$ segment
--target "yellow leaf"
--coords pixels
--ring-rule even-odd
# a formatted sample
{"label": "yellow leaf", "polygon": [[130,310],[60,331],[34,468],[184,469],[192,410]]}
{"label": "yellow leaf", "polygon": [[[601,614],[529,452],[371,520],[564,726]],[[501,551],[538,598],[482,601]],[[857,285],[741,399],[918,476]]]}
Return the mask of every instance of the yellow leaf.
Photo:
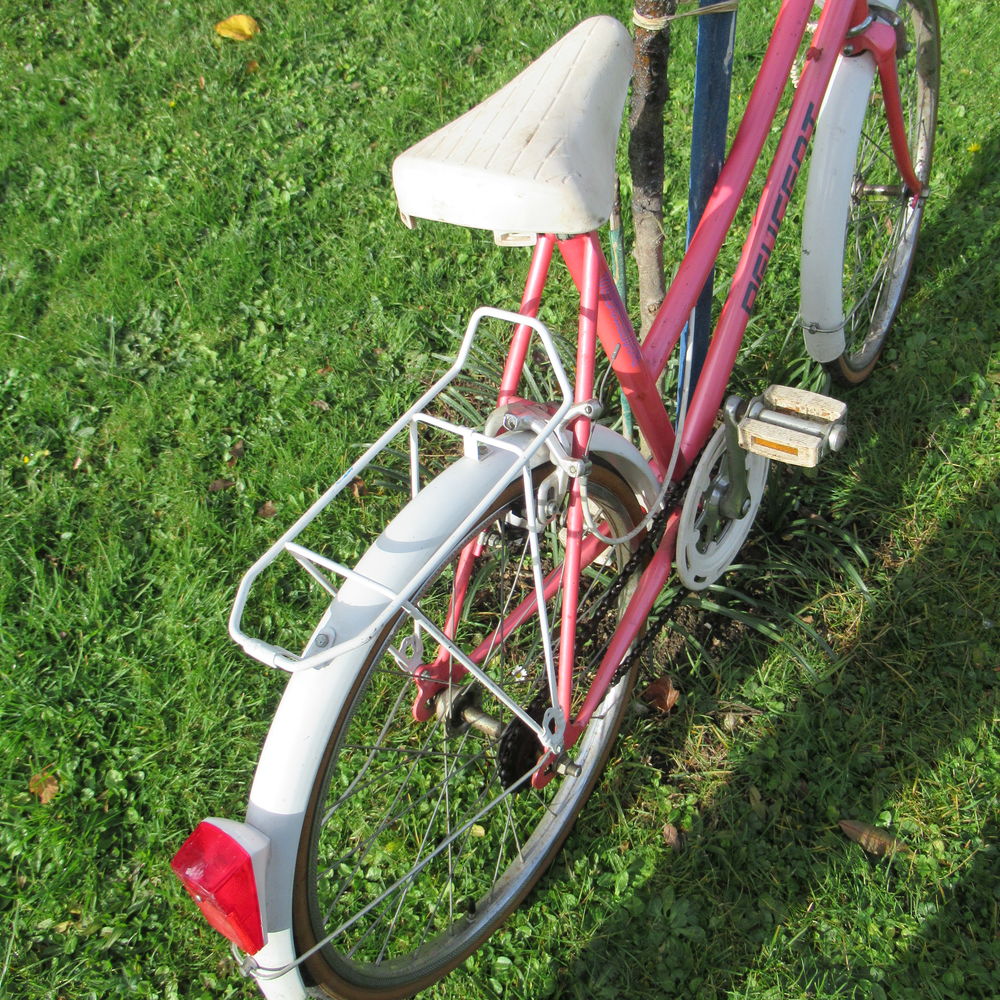
{"label": "yellow leaf", "polygon": [[215,24],[215,30],[220,36],[239,41],[247,41],[260,31],[260,26],[254,18],[245,14],[237,14]]}

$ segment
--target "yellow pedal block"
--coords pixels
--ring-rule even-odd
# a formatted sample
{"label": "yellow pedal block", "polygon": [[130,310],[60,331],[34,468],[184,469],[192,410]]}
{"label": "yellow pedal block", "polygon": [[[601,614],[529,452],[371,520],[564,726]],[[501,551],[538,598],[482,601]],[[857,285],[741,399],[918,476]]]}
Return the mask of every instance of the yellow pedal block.
{"label": "yellow pedal block", "polygon": [[839,450],[846,440],[846,403],[824,395],[792,387],[772,385],[760,396],[752,400],[739,424],[739,444],[745,450],[783,463],[805,467],[816,467],[826,453]]}

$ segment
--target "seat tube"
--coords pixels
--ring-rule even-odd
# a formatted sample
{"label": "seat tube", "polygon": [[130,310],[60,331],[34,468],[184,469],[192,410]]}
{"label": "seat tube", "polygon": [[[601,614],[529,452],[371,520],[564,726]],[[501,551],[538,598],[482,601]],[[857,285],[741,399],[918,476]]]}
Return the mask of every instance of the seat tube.
{"label": "seat tube", "polygon": [[584,303],[588,261],[596,254],[597,280],[597,304],[595,316],[595,331],[625,394],[637,422],[652,451],[654,467],[662,474],[668,469],[674,442],[673,428],[653,376],[603,256],[596,233],[568,237],[559,241],[559,249]]}
{"label": "seat tube", "polygon": [[[575,640],[584,524],[581,475],[571,479],[566,528],[566,546],[562,579],[561,638],[559,645],[558,680],[558,700],[565,718],[569,721],[572,698],[572,683],[575,660]],[[580,298],[574,403],[584,403],[593,398],[600,277],[599,261],[601,257],[596,235],[591,233],[585,244],[583,278],[580,289]],[[585,460],[591,430],[591,420],[580,415],[572,422],[573,458]]]}

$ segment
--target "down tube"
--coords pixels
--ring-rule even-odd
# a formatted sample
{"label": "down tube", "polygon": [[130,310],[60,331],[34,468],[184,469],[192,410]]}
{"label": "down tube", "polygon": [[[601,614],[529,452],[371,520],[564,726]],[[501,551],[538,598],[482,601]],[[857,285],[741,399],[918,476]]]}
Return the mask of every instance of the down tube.
{"label": "down tube", "polygon": [[824,9],[819,28],[806,57],[805,67],[764,186],[762,196],[744,246],[683,428],[681,452],[686,467],[703,447],[715,420],[783,219],[814,128],[821,101],[827,87],[847,29],[851,11],[846,5],[828,3]]}

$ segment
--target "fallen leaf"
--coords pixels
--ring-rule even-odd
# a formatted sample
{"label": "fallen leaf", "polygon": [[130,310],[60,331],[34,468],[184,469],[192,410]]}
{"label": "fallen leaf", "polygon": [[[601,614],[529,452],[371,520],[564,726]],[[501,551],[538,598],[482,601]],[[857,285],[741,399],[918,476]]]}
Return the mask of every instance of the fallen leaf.
{"label": "fallen leaf", "polygon": [[245,443],[241,440],[237,440],[229,449],[230,458],[227,462],[227,466],[232,467],[236,465],[239,459],[243,458],[245,451]]}
{"label": "fallen leaf", "polygon": [[235,485],[234,481],[222,478],[218,478],[208,485],[209,492],[218,492],[230,488]]}
{"label": "fallen leaf", "polygon": [[267,500],[258,508],[257,515],[263,518],[273,518],[277,513],[277,509],[275,504],[271,500]]}
{"label": "fallen leaf", "polygon": [[260,31],[260,26],[254,18],[245,14],[237,14],[218,22],[215,26],[216,33],[223,37],[238,41],[247,41]]}
{"label": "fallen leaf", "polygon": [[245,72],[248,74],[254,74],[258,72],[260,68],[258,60],[248,60],[245,66]]}
{"label": "fallen leaf", "polygon": [[367,493],[367,489],[363,481],[360,477],[356,477],[351,484],[351,490],[355,499],[358,499]]}
{"label": "fallen leaf", "polygon": [[677,827],[670,823],[665,823],[662,829],[663,840],[668,847],[678,854],[683,848],[683,841],[681,832]]}
{"label": "fallen leaf", "polygon": [[37,797],[42,805],[48,805],[58,792],[59,786],[56,777],[48,771],[43,771],[32,776],[29,782],[29,792]]}
{"label": "fallen leaf", "polygon": [[894,837],[887,831],[862,822],[850,820],[839,820],[838,824],[846,836],[860,845],[866,852],[875,857],[881,857],[901,851],[910,851],[909,847],[901,841]]}
{"label": "fallen leaf", "polygon": [[669,676],[664,675],[650,684],[643,692],[641,696],[642,700],[664,714],[668,713],[675,707],[680,696],[680,692],[673,684],[672,680]]}
{"label": "fallen leaf", "polygon": [[316,399],[311,401],[310,405],[311,405],[324,412],[330,410],[330,405],[322,399]]}

